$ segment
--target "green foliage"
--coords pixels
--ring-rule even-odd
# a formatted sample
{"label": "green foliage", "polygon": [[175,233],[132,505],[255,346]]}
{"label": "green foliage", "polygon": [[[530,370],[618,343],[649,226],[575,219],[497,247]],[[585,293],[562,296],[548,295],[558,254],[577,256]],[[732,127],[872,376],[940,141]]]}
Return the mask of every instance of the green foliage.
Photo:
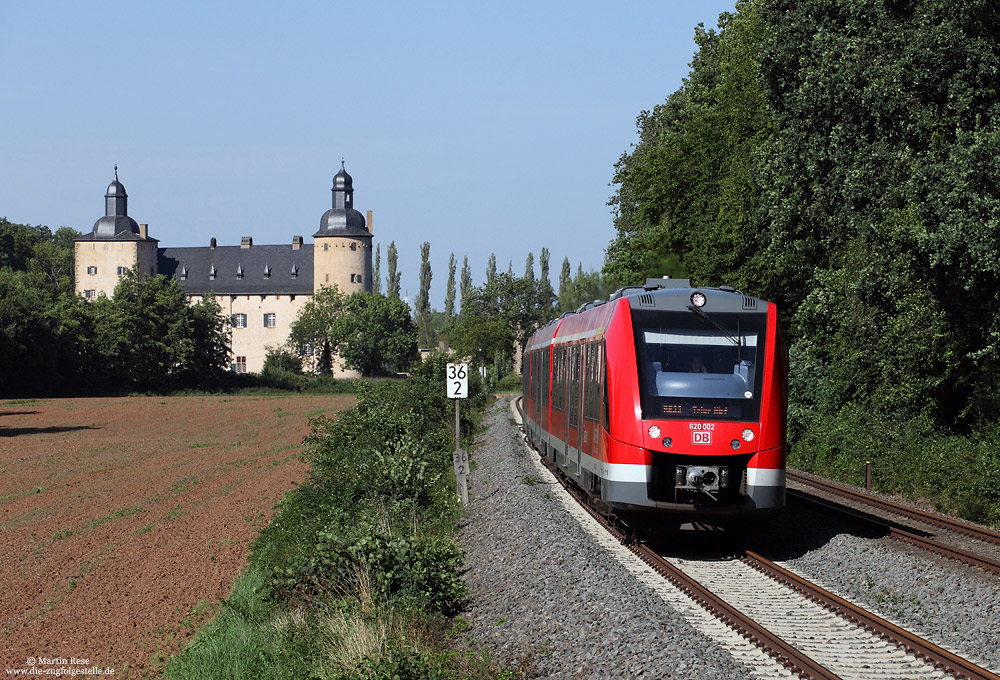
{"label": "green foliage", "polygon": [[160,389],[185,384],[188,376],[207,381],[225,371],[229,353],[228,325],[219,305],[212,299],[190,306],[184,291],[176,280],[161,275],[142,278],[134,267],[123,275],[111,300],[100,299],[91,305],[96,317],[95,331],[97,346],[109,378],[123,380],[138,389]]}
{"label": "green foliage", "polygon": [[451,345],[460,355],[472,357],[477,364],[482,365],[498,354],[507,359],[514,355],[515,345],[521,347],[539,325],[548,321],[553,315],[551,287],[546,280],[518,278],[506,273],[495,273],[483,286],[471,288],[463,302],[463,318],[448,338]]}
{"label": "green foliage", "polygon": [[291,327],[289,342],[292,347],[311,346],[317,358],[314,368],[317,373],[330,373],[334,354],[339,353],[348,368],[353,368],[368,376],[389,374],[404,370],[417,358],[416,329],[405,302],[396,297],[358,291],[346,297],[334,286],[324,287],[304,305]]}
{"label": "green foliage", "polygon": [[[462,552],[450,537],[458,510],[451,461],[452,406],[446,395],[444,376],[448,355],[436,354],[414,367],[410,379],[369,382],[360,386],[357,405],[334,418],[316,417],[306,441],[306,458],[311,464],[311,478],[283,499],[273,520],[253,544],[249,570],[237,583],[219,615],[168,668],[168,675],[175,678],[244,677],[231,668],[262,677],[373,678],[426,678],[489,677],[490,669],[480,662],[478,675],[467,674],[468,660],[443,648],[440,616],[456,612],[467,592],[461,577]],[[477,372],[470,379],[469,407],[480,408],[488,399]],[[462,430],[471,437],[472,423],[465,408]]]}
{"label": "green foliage", "polygon": [[417,331],[406,303],[399,299],[359,291],[348,296],[344,302],[344,312],[338,317],[334,330],[341,354],[347,366],[355,369],[368,376],[379,375],[390,375],[407,369],[419,356],[416,339]]}
{"label": "green foliage", "polygon": [[496,384],[495,389],[499,392],[520,392],[522,388],[522,375],[515,373],[508,373]]}
{"label": "green foliage", "polygon": [[[696,285],[731,285],[779,303],[791,343],[790,435],[799,463],[836,475],[858,475],[858,456],[874,455],[876,444],[904,454],[880,456],[886,477],[975,516],[992,516],[962,491],[971,488],[988,508],[998,504],[971,465],[992,462],[982,455],[957,457],[958,441],[979,452],[978,432],[993,432],[1000,412],[1000,206],[1000,129],[996,124],[1000,110],[1000,39],[993,28],[1000,19],[1000,6],[987,0],[868,3],[852,0],[738,1],[734,13],[721,15],[718,31],[696,29],[697,50],[684,86],[638,118],[639,141],[615,166],[616,239],[608,248],[604,273],[633,284],[650,275],[690,276]],[[924,460],[938,460],[962,486],[947,483]],[[568,263],[564,263],[560,292],[569,281]],[[911,432],[920,432],[920,448],[913,446]]]}
{"label": "green foliage", "polygon": [[342,339],[337,332],[337,324],[345,309],[345,297],[339,290],[337,285],[321,287],[300,310],[295,320],[290,327],[289,342],[293,347],[311,346],[315,359],[314,366],[307,367],[318,373],[329,373],[332,369],[333,356],[338,350]]}
{"label": "green foliage", "polygon": [[449,326],[454,322],[455,312],[456,286],[456,276],[457,264],[454,252],[449,255],[448,278],[446,286],[445,308],[444,312]]}
{"label": "green foliage", "polygon": [[615,226],[619,235],[608,248],[604,274],[624,284],[640,284],[648,277],[691,275],[697,282],[740,286],[746,289],[761,276],[755,254],[759,248],[758,227],[753,219],[759,190],[756,184],[757,149],[772,135],[773,115],[765,105],[764,94],[757,77],[759,45],[766,30],[754,3],[740,1],[734,14],[724,13],[719,19],[719,32],[698,27],[694,33],[698,51],[684,86],[651,112],[643,111],[637,119],[640,142],[617,162],[614,183],[620,187],[609,203],[616,208]]}
{"label": "green foliage", "polygon": [[387,265],[388,269],[387,282],[387,289],[386,296],[391,298],[400,299],[401,277],[401,273],[397,271],[398,253],[394,241],[392,241],[387,250]]}
{"label": "green foliage", "polygon": [[432,272],[429,260],[430,242],[423,242],[421,246],[421,262],[419,274],[419,281],[420,285],[418,295],[415,302],[415,309],[420,337],[421,346],[428,347],[433,343],[429,317],[430,309],[429,294],[432,277]]}

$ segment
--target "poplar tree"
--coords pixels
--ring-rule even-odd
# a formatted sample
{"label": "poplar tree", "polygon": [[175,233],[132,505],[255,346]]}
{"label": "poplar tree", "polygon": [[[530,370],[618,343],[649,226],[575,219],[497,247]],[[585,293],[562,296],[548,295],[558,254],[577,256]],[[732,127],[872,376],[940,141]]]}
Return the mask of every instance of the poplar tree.
{"label": "poplar tree", "polygon": [[529,252],[526,259],[524,279],[528,282],[528,284],[533,286],[535,282],[534,265],[534,257],[533,253]]}
{"label": "poplar tree", "polygon": [[415,306],[422,338],[426,347],[430,343],[429,320],[430,305],[429,300],[429,292],[432,276],[431,266],[429,261],[430,243],[425,241],[421,246],[421,262],[419,276],[420,287]]}
{"label": "poplar tree", "polygon": [[558,294],[559,306],[559,312],[569,311],[570,307],[570,299],[572,296],[571,288],[572,278],[571,280],[572,272],[570,262],[567,256],[562,264],[559,282],[559,290]]}
{"label": "poplar tree", "polygon": [[453,322],[455,315],[456,281],[456,271],[457,263],[454,253],[451,253],[449,259],[449,272],[446,290],[445,307],[444,311],[449,325]]}
{"label": "poplar tree", "polygon": [[468,256],[464,256],[462,269],[461,273],[460,284],[461,301],[460,306],[461,314],[464,315],[467,307],[467,298],[472,286],[472,278],[471,269],[468,260]]}
{"label": "poplar tree", "polygon": [[491,253],[488,260],[486,276],[486,282],[489,283],[495,278],[496,274],[496,257],[494,253]]}
{"label": "poplar tree", "polygon": [[394,241],[392,241],[387,250],[387,265],[388,269],[387,290],[387,297],[400,299],[400,274],[397,270],[398,254]]}
{"label": "poplar tree", "polygon": [[378,244],[376,250],[373,279],[373,292],[376,294],[381,294],[381,280],[380,269],[381,265],[380,244]]}

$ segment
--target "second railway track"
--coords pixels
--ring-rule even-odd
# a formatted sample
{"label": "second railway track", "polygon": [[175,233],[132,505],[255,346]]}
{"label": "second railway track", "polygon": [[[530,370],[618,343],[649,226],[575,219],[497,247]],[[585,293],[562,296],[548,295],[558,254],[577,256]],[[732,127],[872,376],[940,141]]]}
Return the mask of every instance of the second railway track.
{"label": "second railway track", "polygon": [[789,482],[788,494],[790,498],[882,529],[893,538],[954,560],[978,567],[995,575],[1000,575],[1000,532],[890,501],[809,475],[789,470],[787,474]]}

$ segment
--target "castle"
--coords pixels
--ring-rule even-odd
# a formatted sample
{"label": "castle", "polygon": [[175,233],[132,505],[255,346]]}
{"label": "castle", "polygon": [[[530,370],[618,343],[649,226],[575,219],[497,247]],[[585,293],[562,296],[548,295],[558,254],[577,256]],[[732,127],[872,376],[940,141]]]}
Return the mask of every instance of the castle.
{"label": "castle", "polygon": [[[75,287],[77,294],[91,300],[102,294],[111,296],[122,273],[137,266],[140,276],[163,275],[176,278],[193,303],[211,295],[231,320],[231,370],[238,372],[260,372],[268,349],[283,346],[300,309],[323,287],[336,285],[343,294],[373,290],[371,210],[367,220],[354,208],[353,181],[343,166],[333,179],[333,207],[324,213],[310,246],[299,235],[285,245],[254,245],[252,237],[244,236],[239,246],[218,246],[214,237],[206,247],[160,248],[158,239],[148,236],[148,224],[139,224],[127,214],[127,193],[118,178],[118,170],[105,195],[105,215],[95,222],[92,232],[75,239]],[[335,375],[350,376],[335,361]]]}

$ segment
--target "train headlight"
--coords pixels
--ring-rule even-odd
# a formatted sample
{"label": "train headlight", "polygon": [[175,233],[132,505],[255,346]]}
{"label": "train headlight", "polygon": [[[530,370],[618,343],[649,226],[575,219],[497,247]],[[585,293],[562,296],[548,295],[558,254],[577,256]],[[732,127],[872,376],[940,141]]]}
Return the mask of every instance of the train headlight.
{"label": "train headlight", "polygon": [[747,442],[751,442],[755,437],[755,432],[751,429],[747,428],[742,431],[741,436],[743,440]]}
{"label": "train headlight", "polygon": [[741,446],[741,441],[735,439],[731,441],[731,448],[735,450],[739,449]]}
{"label": "train headlight", "polygon": [[706,296],[701,292],[696,291],[692,294],[690,299],[692,304],[696,307],[702,307],[706,304],[707,300]]}
{"label": "train headlight", "polygon": [[649,427],[648,432],[649,436],[654,439],[658,439],[661,434],[661,430],[657,425],[653,425]]}

